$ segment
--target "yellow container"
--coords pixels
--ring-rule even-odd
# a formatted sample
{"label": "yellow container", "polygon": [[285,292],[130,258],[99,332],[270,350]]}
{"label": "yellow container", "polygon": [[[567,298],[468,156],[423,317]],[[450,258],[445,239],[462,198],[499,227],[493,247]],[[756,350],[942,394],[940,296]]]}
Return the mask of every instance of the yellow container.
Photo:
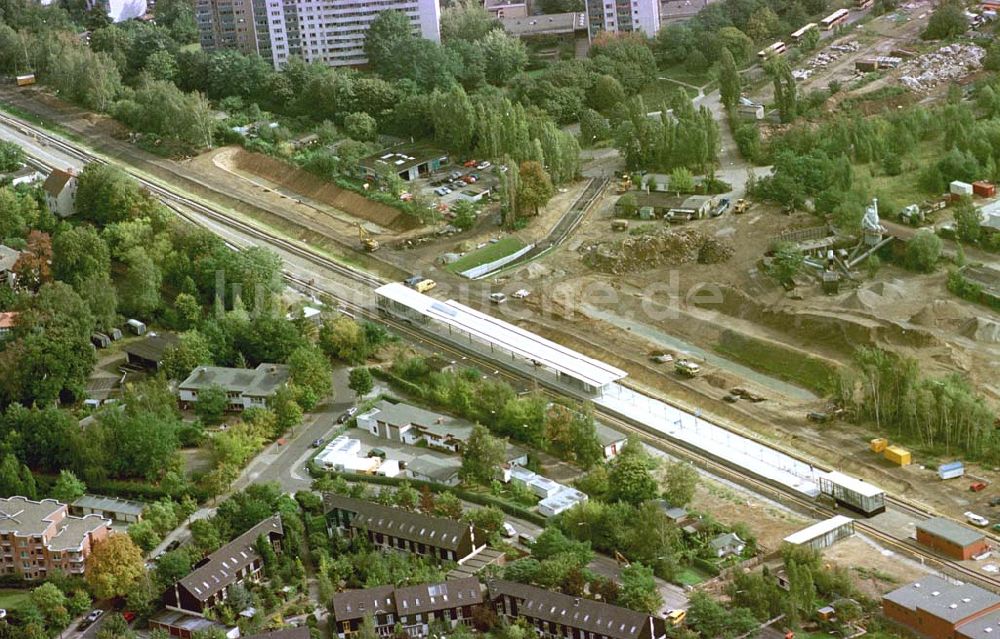
{"label": "yellow container", "polygon": [[870,441],[870,447],[871,451],[877,454],[882,452],[888,447],[889,441],[884,438],[875,438]]}
{"label": "yellow container", "polygon": [[911,456],[910,452],[897,446],[890,446],[885,449],[883,454],[886,459],[895,464],[902,466],[911,464]]}

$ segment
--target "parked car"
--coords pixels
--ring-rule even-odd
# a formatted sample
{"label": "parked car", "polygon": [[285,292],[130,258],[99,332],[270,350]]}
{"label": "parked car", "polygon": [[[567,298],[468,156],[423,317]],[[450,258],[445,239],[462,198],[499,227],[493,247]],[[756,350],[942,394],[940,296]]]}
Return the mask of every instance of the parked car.
{"label": "parked car", "polygon": [[322,438],[316,438],[312,443],[312,447],[317,448],[318,448],[322,447],[325,442],[326,441]]}
{"label": "parked car", "polygon": [[994,497],[989,500],[989,505],[992,507],[1000,506],[1000,497]]}
{"label": "parked car", "polygon": [[435,189],[434,193],[439,196],[444,196],[452,192],[448,187],[443,186]]}
{"label": "parked car", "polygon": [[669,353],[655,352],[650,355],[650,360],[656,363],[669,363],[673,361],[673,356]]}
{"label": "parked car", "polygon": [[807,419],[814,422],[819,423],[825,423],[830,421],[831,417],[829,413],[817,411],[812,411],[807,414]]}
{"label": "parked car", "polygon": [[494,293],[490,295],[490,300],[492,303],[499,304],[505,303],[507,300],[507,296],[503,293]]}
{"label": "parked car", "polygon": [[516,529],[508,522],[504,522],[502,525],[503,535],[504,537],[511,538],[516,537],[517,533]]}
{"label": "parked car", "polygon": [[88,628],[98,619],[103,615],[104,611],[99,609],[95,609],[90,612],[77,626],[78,630],[84,630]]}
{"label": "parked car", "polygon": [[459,171],[454,171],[450,173],[449,177],[453,180],[459,179],[461,177],[462,173]]}
{"label": "parked car", "polygon": [[180,547],[181,543],[180,541],[175,539],[167,545],[166,550],[168,552],[174,551]]}
{"label": "parked car", "polygon": [[466,175],[461,178],[464,183],[468,184],[476,183],[477,179],[474,175]]}
{"label": "parked car", "polygon": [[123,611],[121,614],[123,619],[128,623],[132,623],[136,618],[136,614],[131,611]]}
{"label": "parked car", "polygon": [[990,524],[987,518],[967,510],[964,514],[967,521],[972,524],[979,527],[984,527]]}
{"label": "parked car", "polygon": [[524,544],[529,546],[535,543],[535,539],[532,535],[525,533],[521,533],[518,537],[520,543]]}
{"label": "parked car", "polygon": [[473,159],[470,159],[463,164],[464,167],[472,168],[477,166],[477,161]]}
{"label": "parked car", "polygon": [[357,413],[357,407],[350,407],[343,413],[338,417],[337,423],[342,424],[346,422],[351,418]]}
{"label": "parked car", "polygon": [[484,170],[489,168],[493,165],[488,161],[484,161],[479,163],[476,167],[476,168],[480,170]]}
{"label": "parked car", "polygon": [[983,490],[987,487],[987,483],[980,481],[974,481],[970,486],[970,491],[975,492],[979,492]]}
{"label": "parked car", "polygon": [[520,289],[511,295],[516,299],[525,299],[530,295],[530,291],[524,289]]}

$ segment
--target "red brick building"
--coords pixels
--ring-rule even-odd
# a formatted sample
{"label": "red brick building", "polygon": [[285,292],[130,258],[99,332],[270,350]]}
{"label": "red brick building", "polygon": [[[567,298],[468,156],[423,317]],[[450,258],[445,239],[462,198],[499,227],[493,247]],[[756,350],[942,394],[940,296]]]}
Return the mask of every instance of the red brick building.
{"label": "red brick building", "polygon": [[987,550],[989,546],[985,537],[981,532],[967,527],[945,517],[935,517],[916,524],[916,536],[917,542],[946,556],[958,560],[966,560]]}
{"label": "red brick building", "polygon": [[883,612],[886,617],[909,628],[920,635],[932,639],[964,639],[963,628],[971,628],[978,620],[989,617],[996,618],[1000,607],[1000,596],[972,584],[955,584],[935,576],[928,576],[918,581],[902,587],[883,596]]}
{"label": "red brick building", "polygon": [[19,496],[0,499],[0,566],[4,575],[17,574],[28,580],[44,579],[57,570],[67,575],[82,575],[85,571],[85,561],[95,542],[105,539],[110,533],[111,521],[95,514],[79,517],[69,516],[67,506],[52,499],[35,501]]}

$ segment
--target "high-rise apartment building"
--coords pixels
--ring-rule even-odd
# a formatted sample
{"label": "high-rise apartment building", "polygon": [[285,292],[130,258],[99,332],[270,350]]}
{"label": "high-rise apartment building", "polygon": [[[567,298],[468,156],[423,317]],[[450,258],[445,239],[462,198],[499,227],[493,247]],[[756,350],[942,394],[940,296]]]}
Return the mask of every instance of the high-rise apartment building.
{"label": "high-rise apartment building", "polygon": [[310,62],[319,62],[334,66],[356,66],[365,64],[364,41],[369,26],[379,13],[388,10],[403,11],[409,17],[416,35],[434,41],[440,41],[440,8],[437,0],[197,0],[196,13],[202,48],[208,51],[231,48],[250,54],[258,54],[280,68],[293,56],[299,56]]}
{"label": "high-rise apartment building", "polygon": [[644,33],[648,37],[654,37],[660,29],[660,23],[659,0],[585,0],[585,6],[589,35],[592,38],[602,31],[614,33],[625,33],[637,31]]}

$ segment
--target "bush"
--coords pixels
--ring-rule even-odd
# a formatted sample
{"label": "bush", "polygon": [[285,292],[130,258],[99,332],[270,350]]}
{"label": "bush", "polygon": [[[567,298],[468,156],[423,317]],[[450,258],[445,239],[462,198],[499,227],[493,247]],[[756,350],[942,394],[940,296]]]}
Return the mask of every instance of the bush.
{"label": "bush", "polygon": [[934,270],[941,253],[942,245],[941,239],[931,231],[925,229],[918,232],[907,244],[904,261],[907,268],[919,272],[929,273]]}

